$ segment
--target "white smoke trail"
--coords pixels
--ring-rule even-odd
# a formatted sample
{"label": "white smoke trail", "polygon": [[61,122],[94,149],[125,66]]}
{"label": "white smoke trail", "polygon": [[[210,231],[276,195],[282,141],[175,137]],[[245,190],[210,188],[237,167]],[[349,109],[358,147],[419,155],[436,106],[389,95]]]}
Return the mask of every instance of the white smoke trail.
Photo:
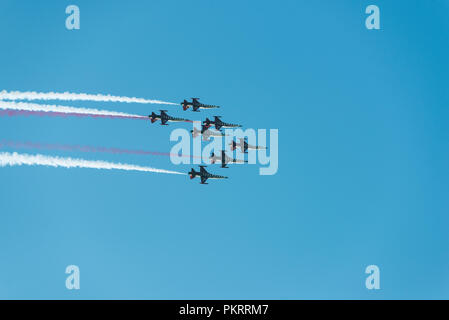
{"label": "white smoke trail", "polygon": [[177,103],[168,102],[157,100],[152,100],[140,98],[132,97],[127,97],[107,95],[97,94],[73,93],[68,92],[60,93],[50,92],[46,93],[36,92],[31,92],[9,91],[4,90],[0,92],[0,100],[55,100],[76,101],[74,100],[83,101],[92,101],[115,102],[133,103],[152,104],[156,104],[177,105]]}
{"label": "white smoke trail", "polygon": [[82,168],[105,169],[110,170],[114,169],[119,170],[134,171],[149,172],[173,174],[178,174],[183,175],[184,173],[135,165],[108,162],[104,161],[96,161],[80,159],[49,156],[38,154],[35,155],[3,152],[0,155],[0,167],[11,166],[29,165],[30,166],[36,165],[56,167],[73,168]]}
{"label": "white smoke trail", "polygon": [[23,102],[14,102],[0,101],[0,109],[21,110],[29,111],[46,112],[72,113],[79,114],[88,114],[109,116],[130,117],[142,117],[144,116],[118,112],[111,111],[86,108],[79,108],[67,106],[38,104]]}

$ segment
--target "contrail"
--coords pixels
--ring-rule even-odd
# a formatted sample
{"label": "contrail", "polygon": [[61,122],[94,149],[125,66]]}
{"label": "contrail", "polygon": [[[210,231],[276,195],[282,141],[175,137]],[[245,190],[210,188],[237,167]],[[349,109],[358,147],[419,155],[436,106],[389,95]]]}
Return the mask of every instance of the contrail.
{"label": "contrail", "polygon": [[0,109],[5,110],[17,110],[35,112],[47,112],[62,113],[78,115],[83,115],[102,116],[107,117],[130,118],[135,118],[144,119],[148,117],[139,115],[103,110],[94,109],[88,108],[80,108],[68,106],[54,105],[50,105],[38,104],[23,102],[12,102],[0,101]]}
{"label": "contrail", "polygon": [[0,116],[27,116],[34,115],[38,116],[61,117],[79,117],[84,118],[88,117],[99,118],[122,119],[133,119],[148,120],[148,118],[143,116],[116,116],[108,115],[86,114],[73,113],[51,112],[38,111],[16,110],[2,110],[0,107]]}
{"label": "contrail", "polygon": [[56,167],[73,168],[88,168],[97,169],[134,171],[149,172],[184,175],[184,173],[166,170],[127,164],[107,162],[105,161],[96,161],[72,158],[68,158],[48,156],[40,154],[35,155],[3,152],[0,155],[0,167],[11,166],[29,165],[30,166],[36,165]]}
{"label": "contrail", "polygon": [[192,158],[201,158],[200,156],[186,155],[183,154],[181,155],[170,153],[152,151],[140,150],[133,150],[117,148],[102,147],[82,146],[77,145],[57,144],[52,144],[29,142],[18,142],[14,141],[0,140],[0,148],[7,147],[11,148],[30,149],[40,149],[47,150],[68,151],[88,152],[99,153],[122,154],[144,155],[163,156],[174,156]]}
{"label": "contrail", "polygon": [[46,93],[38,92],[31,92],[9,91],[4,90],[0,92],[0,100],[53,100],[76,101],[92,101],[115,102],[133,103],[150,104],[156,104],[177,105],[177,103],[168,102],[159,100],[152,100],[140,98],[132,97],[117,96],[98,94],[74,93],[67,92],[61,93],[50,92]]}

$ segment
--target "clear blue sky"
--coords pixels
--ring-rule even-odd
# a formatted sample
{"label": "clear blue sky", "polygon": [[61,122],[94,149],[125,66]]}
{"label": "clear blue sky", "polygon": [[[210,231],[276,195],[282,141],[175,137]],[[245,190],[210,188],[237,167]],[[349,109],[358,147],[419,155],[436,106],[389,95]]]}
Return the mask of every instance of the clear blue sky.
{"label": "clear blue sky", "polygon": [[[449,3],[443,0],[381,1],[92,1],[2,1],[0,5],[0,34],[3,44],[0,54],[0,90],[106,93],[174,101],[193,96],[220,106],[223,119],[254,128],[279,128],[279,172],[273,176],[259,176],[257,166],[210,170],[231,176],[229,180],[202,186],[186,177],[148,173],[33,167],[0,167],[0,298],[22,298],[95,299],[99,298],[198,299],[312,299],[449,298],[449,125],[449,40]],[[175,124],[168,127],[150,126],[146,121],[39,117],[0,117],[0,139],[101,146],[169,152],[169,131],[178,126],[188,128],[188,124]],[[185,171],[191,167],[174,165],[165,157],[35,151],[46,154],[125,162]],[[77,102],[69,105],[101,108],[146,115],[160,108],[154,105]],[[65,6],[76,3],[81,9],[81,30],[68,32],[65,27]],[[381,269],[381,291],[370,291],[365,288],[365,266],[376,263]],[[365,28],[365,7],[371,3],[381,7],[381,31],[370,31]],[[72,263],[81,268],[81,290],[65,289],[65,268]],[[172,115],[188,117],[193,114],[167,105]],[[200,116],[215,115],[206,111]]]}

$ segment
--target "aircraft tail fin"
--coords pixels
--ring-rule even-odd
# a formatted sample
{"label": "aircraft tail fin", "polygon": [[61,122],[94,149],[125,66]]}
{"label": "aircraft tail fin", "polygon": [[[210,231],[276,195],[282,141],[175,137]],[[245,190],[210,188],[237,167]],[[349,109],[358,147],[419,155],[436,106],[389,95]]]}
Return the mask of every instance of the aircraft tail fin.
{"label": "aircraft tail fin", "polygon": [[152,114],[148,117],[151,119],[151,123],[155,123],[153,122],[157,121],[157,116],[153,111]]}
{"label": "aircraft tail fin", "polygon": [[184,100],[181,104],[183,108],[184,112],[185,111],[189,108],[189,105],[186,99],[184,99]]}
{"label": "aircraft tail fin", "polygon": [[209,118],[205,118],[207,119],[204,121],[204,128],[206,128],[206,129],[210,127],[212,122],[211,121]]}
{"label": "aircraft tail fin", "polygon": [[193,168],[192,168],[190,172],[188,172],[188,173],[190,177],[190,179],[192,179],[196,177],[197,173]]}

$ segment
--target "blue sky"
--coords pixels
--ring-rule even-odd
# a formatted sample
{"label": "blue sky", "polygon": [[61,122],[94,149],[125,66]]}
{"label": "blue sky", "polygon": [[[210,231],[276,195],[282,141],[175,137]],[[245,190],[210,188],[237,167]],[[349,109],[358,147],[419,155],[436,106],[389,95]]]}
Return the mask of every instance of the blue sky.
{"label": "blue sky", "polygon": [[[273,176],[260,176],[256,165],[210,170],[231,177],[226,181],[214,181],[205,187],[182,176],[147,173],[37,167],[0,167],[0,298],[123,299],[449,299],[449,215],[449,128],[448,124],[449,82],[449,4],[445,0],[379,1],[130,1],[1,1],[0,6],[0,33],[4,47],[0,51],[0,90],[106,93],[178,102],[187,97],[200,96],[202,101],[220,105],[223,119],[253,128],[279,129],[279,172]],[[170,152],[169,131],[189,124],[172,124],[168,127],[152,126],[143,121],[127,120],[31,117],[0,117],[0,139],[100,146]],[[186,172],[191,166],[175,166],[165,157],[35,151],[41,153],[139,164]],[[146,115],[161,108],[155,105],[78,102],[58,104],[91,107]],[[69,31],[65,28],[65,7],[71,3],[80,6],[81,30]],[[81,290],[66,290],[64,269],[73,263],[81,269]],[[381,290],[366,290],[364,269],[371,264],[380,266]],[[365,29],[365,8],[372,3],[380,6],[381,30]],[[171,115],[190,117],[192,113],[167,105]],[[201,117],[216,115],[211,111],[202,111]]]}

